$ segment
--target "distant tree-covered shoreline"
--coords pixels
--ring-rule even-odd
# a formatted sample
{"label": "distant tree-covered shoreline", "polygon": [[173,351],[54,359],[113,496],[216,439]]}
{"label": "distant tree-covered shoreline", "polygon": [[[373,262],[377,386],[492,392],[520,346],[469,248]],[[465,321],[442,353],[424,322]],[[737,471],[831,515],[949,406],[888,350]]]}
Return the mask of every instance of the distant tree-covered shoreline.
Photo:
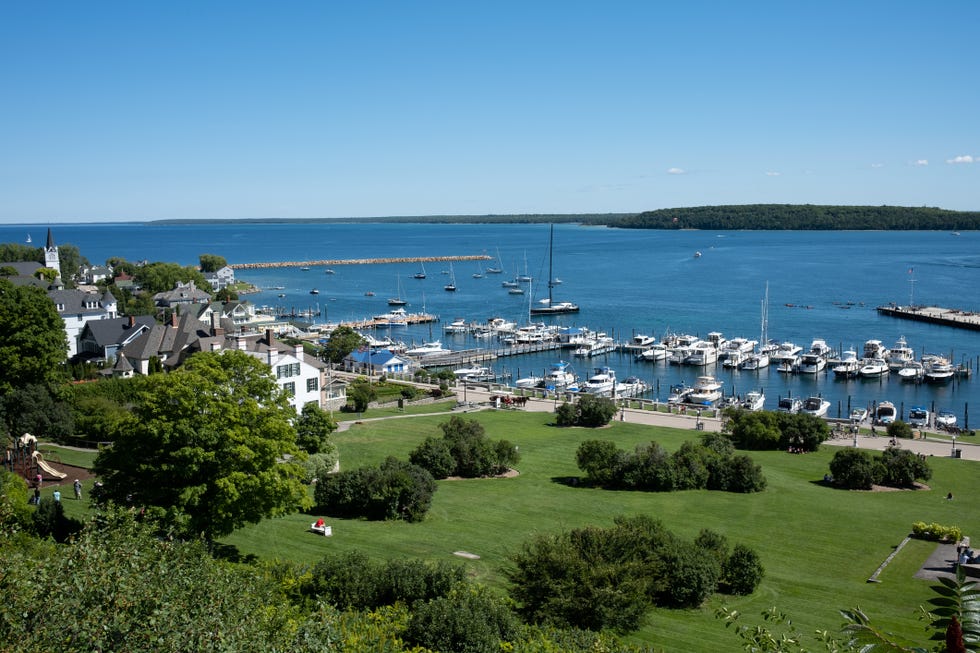
{"label": "distant tree-covered shoreline", "polygon": [[710,206],[655,210],[628,217],[609,225],[622,228],[661,229],[763,230],[939,230],[960,231],[980,229],[980,212],[964,212],[926,207],[761,204],[753,205]]}
{"label": "distant tree-covered shoreline", "polygon": [[446,224],[498,224],[569,223],[620,228],[653,229],[757,230],[910,230],[959,231],[980,230],[980,211],[955,211],[931,207],[754,204],[668,208],[636,213],[578,214],[552,214],[389,216],[357,218],[309,218],[305,219],[275,218],[218,220],[214,219],[171,219],[154,221],[154,224],[250,223],[257,224],[391,223]]}

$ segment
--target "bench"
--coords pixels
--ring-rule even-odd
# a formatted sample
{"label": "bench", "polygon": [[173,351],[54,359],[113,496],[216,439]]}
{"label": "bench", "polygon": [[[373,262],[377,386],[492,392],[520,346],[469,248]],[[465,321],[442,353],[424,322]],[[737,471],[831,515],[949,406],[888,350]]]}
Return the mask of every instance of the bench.
{"label": "bench", "polygon": [[310,531],[317,534],[322,535],[329,537],[332,536],[332,526],[326,526],[318,527],[314,524],[311,524]]}

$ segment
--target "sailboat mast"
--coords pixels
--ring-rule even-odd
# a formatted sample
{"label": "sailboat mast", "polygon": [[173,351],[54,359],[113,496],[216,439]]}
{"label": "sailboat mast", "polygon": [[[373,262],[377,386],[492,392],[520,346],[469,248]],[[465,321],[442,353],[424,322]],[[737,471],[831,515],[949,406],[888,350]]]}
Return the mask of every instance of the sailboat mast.
{"label": "sailboat mast", "polygon": [[551,305],[552,299],[553,277],[553,237],[554,223],[551,224],[549,243],[549,273],[548,290],[549,306]]}

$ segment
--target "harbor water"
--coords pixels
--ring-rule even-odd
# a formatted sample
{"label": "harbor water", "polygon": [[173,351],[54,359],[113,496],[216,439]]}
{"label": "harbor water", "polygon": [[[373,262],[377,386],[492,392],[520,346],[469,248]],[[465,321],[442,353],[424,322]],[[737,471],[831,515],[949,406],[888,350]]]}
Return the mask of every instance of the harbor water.
{"label": "harbor water", "polygon": [[[919,232],[681,231],[625,230],[563,223],[555,226],[553,276],[562,281],[552,289],[554,301],[573,301],[581,307],[577,314],[535,318],[534,322],[587,327],[625,341],[635,334],[662,336],[665,332],[760,338],[763,297],[768,284],[768,338],[807,347],[814,338],[822,338],[835,349],[854,348],[860,354],[865,340],[878,339],[888,348],[902,336],[916,352],[940,354],[976,370],[980,347],[980,333],[880,316],[874,307],[889,303],[945,306],[974,311],[980,309],[980,233]],[[331,265],[331,269],[286,267],[238,271],[238,276],[263,290],[245,298],[260,306],[320,313],[317,322],[358,320],[388,311],[387,298],[400,295],[409,302],[405,310],[439,315],[440,323],[387,329],[380,333],[410,344],[439,339],[452,350],[487,346],[468,335],[443,334],[443,326],[458,318],[480,323],[497,316],[526,325],[530,307],[547,294],[549,226],[545,224],[221,223],[190,224],[131,223],[0,225],[0,242],[43,242],[49,225],[57,244],[73,244],[94,265],[112,257],[196,265],[200,254],[218,254],[235,263],[336,259],[400,258],[486,254],[492,261],[425,264],[426,279],[415,279],[421,264]],[[969,409],[980,410],[980,386],[977,379],[957,379],[944,386],[904,384],[894,374],[880,379],[837,380],[830,371],[813,376],[779,374],[774,366],[755,372],[638,362],[630,355],[613,352],[594,359],[571,358],[571,352],[550,352],[496,360],[495,372],[513,376],[540,374],[562,355],[582,377],[601,364],[615,369],[619,378],[637,374],[653,387],[647,396],[665,399],[670,385],[711,373],[724,382],[726,393],[742,394],[762,387],[772,409],[779,396],[821,396],[831,401],[830,416],[886,399],[907,411],[913,405],[954,411],[963,425]],[[511,294],[500,284],[525,271],[534,278],[522,295]],[[486,274],[487,265],[500,265],[503,274]],[[455,276],[456,293],[442,289]]]}

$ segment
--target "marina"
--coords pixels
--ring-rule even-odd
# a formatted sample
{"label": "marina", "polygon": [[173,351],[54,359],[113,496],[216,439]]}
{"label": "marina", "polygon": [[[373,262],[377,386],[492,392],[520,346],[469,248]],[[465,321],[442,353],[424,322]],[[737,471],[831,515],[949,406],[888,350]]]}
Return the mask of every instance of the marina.
{"label": "marina", "polygon": [[[980,405],[980,387],[964,372],[976,369],[980,346],[975,331],[950,324],[900,319],[878,312],[874,307],[909,303],[910,267],[916,268],[916,304],[957,307],[969,313],[973,289],[980,286],[980,232],[964,232],[957,238],[941,232],[824,232],[628,230],[570,224],[554,225],[554,272],[563,282],[555,300],[574,299],[580,313],[533,316],[529,311],[547,288],[550,224],[141,224],[56,225],[57,240],[75,245],[93,263],[118,255],[132,261],[161,260],[196,266],[201,252],[213,252],[233,261],[364,261],[357,265],[329,264],[334,274],[324,274],[324,268],[271,267],[238,271],[238,277],[260,289],[246,298],[257,306],[279,306],[321,333],[331,325],[348,324],[380,339],[421,344],[439,338],[445,348],[474,358],[504,347],[528,345],[526,353],[503,356],[491,362],[498,378],[543,378],[554,363],[566,360],[579,380],[601,365],[616,370],[618,380],[636,376],[650,386],[642,397],[666,402],[671,385],[693,386],[698,376],[711,375],[723,384],[725,398],[762,391],[768,410],[782,397],[822,397],[831,403],[828,417],[847,417],[851,410],[890,400],[900,411],[913,406],[954,413],[963,426],[971,406]],[[838,377],[832,370],[845,351],[853,350],[862,362],[864,342],[875,338],[890,350],[904,336],[914,360],[879,377]],[[687,334],[692,345],[715,331],[733,343],[740,337],[758,342],[744,361],[724,363],[739,356],[730,351],[703,366],[665,363],[674,339]],[[794,343],[800,358],[819,337],[836,352],[816,374],[779,373],[778,367]],[[429,259],[451,258],[464,251],[491,257],[480,280],[470,277],[480,260],[456,274],[456,292],[443,292],[450,277],[450,261],[428,264]],[[573,356],[572,339],[602,331],[612,338],[618,349],[588,357]],[[917,370],[925,354],[943,357],[955,371],[952,377],[930,383]],[[420,317],[403,320],[385,318],[400,274],[406,313]],[[563,330],[569,341],[537,346],[542,330],[532,324]],[[0,232],[0,240],[22,242],[26,228],[15,226]],[[512,295],[502,283],[518,276],[534,278],[534,282],[516,282],[524,295]],[[449,334],[443,328],[459,320],[482,327]],[[657,251],[657,266],[649,265],[650,251]],[[489,265],[502,270],[499,277],[489,274]],[[467,264],[453,260],[457,273]],[[298,315],[312,309],[316,317]]]}

